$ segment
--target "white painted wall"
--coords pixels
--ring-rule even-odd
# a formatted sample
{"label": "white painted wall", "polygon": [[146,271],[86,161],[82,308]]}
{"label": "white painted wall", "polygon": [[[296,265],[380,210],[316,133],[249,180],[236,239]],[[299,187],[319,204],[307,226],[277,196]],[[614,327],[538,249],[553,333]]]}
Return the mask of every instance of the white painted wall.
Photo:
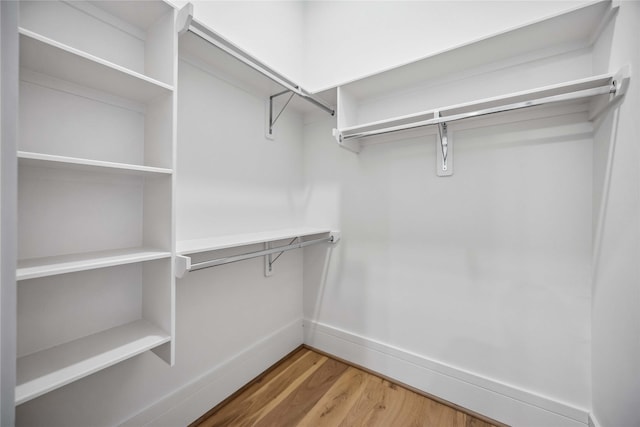
{"label": "white painted wall", "polygon": [[637,80],[637,73],[640,68],[640,43],[637,35],[640,24],[640,2],[620,2],[620,11],[614,25],[609,26],[596,46],[594,65],[599,72],[614,71],[626,64],[630,64],[634,73],[629,90],[622,104],[604,120],[599,123],[595,136],[594,166],[596,197],[594,209],[596,236],[594,254],[592,320],[592,377],[593,387],[592,410],[597,423],[602,427],[631,426],[640,425],[640,411],[637,404],[640,400],[640,312],[637,305],[640,300],[640,198],[640,149],[638,145],[640,100],[640,87]]}
{"label": "white painted wall", "polygon": [[[304,312],[309,328],[305,341],[371,367],[375,360],[367,349],[396,352],[457,374],[500,394],[535,405],[539,396],[547,400],[541,406],[562,415],[552,423],[567,423],[566,414],[576,414],[574,423],[585,422],[590,403],[590,306],[592,170],[592,128],[583,113],[533,120],[534,113],[524,113],[511,123],[457,131],[452,124],[454,147],[454,176],[438,179],[435,170],[435,137],[409,137],[398,134],[392,143],[366,146],[359,155],[338,148],[329,131],[336,124],[329,119],[305,126],[305,158],[307,222],[341,228],[343,239],[328,260],[311,250],[306,250]],[[456,103],[468,97],[495,95],[524,86],[530,88],[589,75],[592,71],[590,52],[583,51],[557,56],[554,61],[542,60],[421,90],[409,90],[358,106],[365,120],[380,116],[385,101],[392,116],[401,104],[425,108]],[[404,378],[406,382],[513,425],[551,425],[527,415],[510,413],[510,409],[467,398],[461,390],[443,396],[443,389],[416,376]],[[400,375],[391,359],[375,367],[396,378]],[[343,345],[330,346],[325,334],[340,335]],[[359,350],[352,350],[349,341],[358,342]],[[532,73],[521,72],[523,67],[534,69]]]}
{"label": "white painted wall", "polygon": [[304,77],[303,86],[312,91],[317,91],[385,70],[485,37],[573,8],[585,2],[584,0],[543,2],[537,1],[368,1],[305,1],[305,35]]}

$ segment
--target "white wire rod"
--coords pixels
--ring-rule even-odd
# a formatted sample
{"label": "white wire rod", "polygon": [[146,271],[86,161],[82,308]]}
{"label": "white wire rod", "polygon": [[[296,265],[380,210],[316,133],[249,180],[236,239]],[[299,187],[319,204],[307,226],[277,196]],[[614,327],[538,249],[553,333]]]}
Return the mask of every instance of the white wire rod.
{"label": "white wire rod", "polygon": [[612,83],[604,86],[588,89],[557,95],[489,108],[465,113],[456,114],[449,116],[443,116],[431,119],[384,128],[350,134],[340,134],[340,139],[345,140],[385,134],[445,123],[493,114],[521,109],[553,103],[573,100],[590,97],[603,94],[615,93],[615,87]]}
{"label": "white wire rod", "polygon": [[284,246],[276,247],[259,251],[242,254],[233,256],[215,259],[198,263],[192,264],[188,271],[194,271],[240,261],[272,254],[301,248],[315,244],[326,242],[333,242],[333,236],[322,238],[291,244]]}
{"label": "white wire rod", "polygon": [[265,64],[248,54],[216,33],[212,31],[205,26],[192,19],[188,29],[192,33],[225,52],[258,72],[276,83],[293,92],[300,97],[322,109],[331,115],[335,115],[335,110],[323,101],[303,89],[298,85],[285,77]]}

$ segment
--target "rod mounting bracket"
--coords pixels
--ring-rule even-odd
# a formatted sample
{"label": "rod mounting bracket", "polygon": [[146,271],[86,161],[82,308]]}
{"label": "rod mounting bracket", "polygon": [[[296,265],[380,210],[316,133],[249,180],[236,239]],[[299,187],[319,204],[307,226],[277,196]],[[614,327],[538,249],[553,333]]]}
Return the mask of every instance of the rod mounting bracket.
{"label": "rod mounting bracket", "polygon": [[[436,166],[437,176],[444,177],[453,175],[453,169],[452,142],[448,130],[448,126],[446,122],[440,122],[438,125],[438,132],[439,140],[436,144]],[[435,118],[441,117],[440,116],[439,112],[435,112]]]}
{"label": "rod mounting bracket", "polygon": [[[265,255],[264,260],[264,277],[268,277],[272,276],[273,272],[273,265],[274,261],[271,254],[267,255]],[[265,242],[264,245],[264,249],[267,250],[271,249],[271,245],[270,242]]]}
{"label": "rod mounting bracket", "polygon": [[190,271],[191,267],[191,257],[180,255],[176,255],[175,260],[175,273],[176,277],[180,279],[185,277],[186,274]]}

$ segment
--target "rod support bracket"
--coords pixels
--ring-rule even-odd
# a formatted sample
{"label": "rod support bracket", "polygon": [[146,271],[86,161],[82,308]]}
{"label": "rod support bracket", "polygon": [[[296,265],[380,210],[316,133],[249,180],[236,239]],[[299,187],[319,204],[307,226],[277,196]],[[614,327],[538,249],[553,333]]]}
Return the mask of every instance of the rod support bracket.
{"label": "rod support bracket", "polygon": [[332,134],[336,141],[339,146],[348,150],[355,153],[359,153],[361,151],[361,147],[360,143],[356,140],[349,140],[345,138],[342,132],[338,129],[334,128],[332,131]]}
{"label": "rod support bracket", "polygon": [[[453,174],[452,143],[448,129],[448,126],[446,122],[440,122],[438,125],[438,129],[439,143],[436,144],[436,166],[437,176],[442,177],[450,176]],[[434,112],[435,118],[440,118],[440,113],[438,112]]]}
{"label": "rod support bracket", "polygon": [[176,277],[180,279],[184,278],[191,268],[191,257],[187,256],[180,255],[176,255],[175,260],[175,273]]}
{"label": "rod support bracket", "polygon": [[[274,261],[272,258],[272,254],[267,254],[269,255],[265,255],[264,260],[264,277],[268,277],[272,276],[273,272],[273,265]],[[264,249],[267,250],[271,249],[271,243],[269,242],[265,242],[264,245]]]}
{"label": "rod support bracket", "polygon": [[620,97],[625,94],[628,88],[629,83],[631,74],[631,68],[630,64],[626,64],[615,74],[612,80],[612,85],[611,92],[614,98]]}

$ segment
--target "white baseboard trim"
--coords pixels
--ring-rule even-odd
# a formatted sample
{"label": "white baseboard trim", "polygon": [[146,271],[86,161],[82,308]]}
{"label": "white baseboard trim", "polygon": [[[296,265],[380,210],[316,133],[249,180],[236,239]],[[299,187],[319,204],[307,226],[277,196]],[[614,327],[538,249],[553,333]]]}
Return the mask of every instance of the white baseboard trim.
{"label": "white baseboard trim", "polygon": [[389,377],[450,402],[509,425],[522,426],[586,427],[589,422],[589,411],[498,381],[471,373],[432,359],[377,341],[324,324],[306,319],[304,323],[304,343],[310,346]]}
{"label": "white baseboard trim", "polygon": [[138,427],[142,426],[165,427],[186,426],[195,420],[263,372],[296,348],[300,346],[303,338],[302,319],[298,319],[283,327],[257,342],[225,361],[216,366],[208,372],[143,410],[120,425],[124,427]]}
{"label": "white baseboard trim", "polygon": [[588,426],[591,427],[601,427],[601,425],[593,413],[590,413],[589,415]]}

